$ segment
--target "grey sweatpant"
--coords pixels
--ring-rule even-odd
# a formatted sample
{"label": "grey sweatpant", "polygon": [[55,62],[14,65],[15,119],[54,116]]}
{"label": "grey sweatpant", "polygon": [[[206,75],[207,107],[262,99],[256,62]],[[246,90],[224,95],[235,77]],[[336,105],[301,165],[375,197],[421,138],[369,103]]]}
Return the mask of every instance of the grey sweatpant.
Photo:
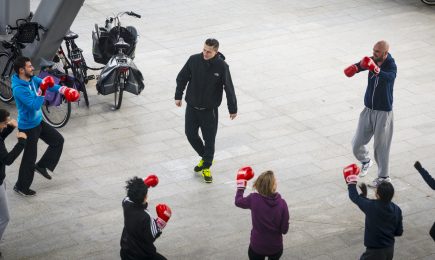
{"label": "grey sweatpant", "polygon": [[9,214],[7,201],[5,185],[5,182],[3,182],[1,186],[0,184],[0,240],[2,237],[4,232],[9,221]]}
{"label": "grey sweatpant", "polygon": [[389,177],[389,156],[391,143],[393,132],[393,111],[386,111],[372,110],[366,107],[360,114],[357,130],[352,143],[353,152],[356,158],[361,162],[368,162],[370,159],[368,150],[366,146],[374,135],[374,158],[378,166],[378,177]]}

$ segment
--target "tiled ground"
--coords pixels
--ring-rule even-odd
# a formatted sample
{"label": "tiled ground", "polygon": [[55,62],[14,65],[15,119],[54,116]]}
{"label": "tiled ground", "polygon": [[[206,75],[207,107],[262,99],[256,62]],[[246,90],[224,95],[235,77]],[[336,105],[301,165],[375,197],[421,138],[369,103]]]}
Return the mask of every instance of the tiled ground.
{"label": "tiled ground", "polygon": [[[165,1],[131,0],[117,1],[87,0],[71,28],[81,36],[77,42],[84,50],[91,65],[91,31],[95,23],[103,23],[105,17],[113,12],[132,10],[142,15],[142,19],[124,18],[124,23],[136,25],[140,35],[135,61],[145,76],[146,88],[139,97],[127,93],[120,111],[110,111],[113,96],[98,96],[92,82],[89,86],[91,108],[73,106],[73,116],[67,126],[60,130],[66,139],[64,154],[51,182],[37,176],[32,187],[39,193],[35,198],[22,198],[13,193],[12,187],[17,177],[18,162],[8,168],[7,181],[11,220],[0,247],[6,259],[117,259],[123,221],[121,205],[124,181],[133,175],[144,176],[154,171],[160,178],[160,185],[149,193],[151,208],[163,201],[173,208],[173,217],[156,244],[159,251],[170,259],[246,259],[251,224],[249,211],[236,208],[233,203],[235,191],[234,172],[242,165],[252,165],[257,173],[269,169],[274,170],[279,180],[278,190],[289,204],[291,217],[290,230],[284,239],[285,250],[282,259],[356,259],[363,251],[364,216],[348,198],[341,172],[342,167],[354,161],[350,144],[363,103],[366,75],[361,75],[348,79],[343,74],[344,67],[370,53],[374,43],[382,38],[388,40],[398,66],[394,105],[395,127],[391,155],[391,173],[396,190],[395,200],[404,211],[404,236],[397,239],[395,259],[435,259],[435,245],[427,233],[435,218],[434,191],[430,190],[412,166],[417,158],[435,175],[435,65],[435,7],[429,7],[416,0],[360,0],[268,1],[264,0],[212,1]],[[184,136],[184,108],[176,108],[173,100],[176,75],[190,55],[201,51],[203,41],[208,37],[217,37],[231,69],[239,104],[237,120],[229,120],[225,99],[221,107],[213,185],[207,185],[190,170],[198,159]],[[376,166],[362,181],[368,182],[375,176]],[[8,148],[14,144],[14,138],[8,138]],[[32,10],[36,8],[38,1],[32,1]],[[0,105],[14,111],[13,105]],[[41,142],[40,153],[46,147]]]}

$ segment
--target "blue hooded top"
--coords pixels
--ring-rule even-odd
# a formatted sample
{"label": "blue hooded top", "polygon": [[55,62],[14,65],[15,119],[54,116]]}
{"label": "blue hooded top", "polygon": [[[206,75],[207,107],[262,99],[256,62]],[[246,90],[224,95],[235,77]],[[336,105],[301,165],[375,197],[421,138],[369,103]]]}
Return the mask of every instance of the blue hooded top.
{"label": "blue hooded top", "polygon": [[[42,115],[41,108],[44,102],[44,97],[37,95],[42,79],[34,75],[29,81],[21,80],[18,75],[14,74],[12,77],[12,85],[13,95],[15,99],[16,105],[18,112],[18,128],[24,130],[33,128],[37,126],[41,123],[42,119]],[[53,92],[58,92],[60,85],[54,85],[53,87],[47,90]]]}

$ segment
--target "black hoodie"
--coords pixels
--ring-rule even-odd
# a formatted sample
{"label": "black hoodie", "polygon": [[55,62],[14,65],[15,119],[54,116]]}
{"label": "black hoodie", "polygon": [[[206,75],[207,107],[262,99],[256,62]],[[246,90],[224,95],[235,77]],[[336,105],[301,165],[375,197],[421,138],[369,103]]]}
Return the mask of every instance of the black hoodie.
{"label": "black hoodie", "polygon": [[186,98],[185,99],[187,104],[193,107],[211,109],[219,107],[222,101],[223,90],[225,89],[229,113],[233,114],[237,113],[237,102],[235,93],[228,64],[224,61],[225,57],[220,53],[219,53],[209,60],[204,60],[202,52],[191,56],[179,73],[176,80],[177,84],[175,96],[175,100],[181,100],[187,84]]}
{"label": "black hoodie", "polygon": [[131,259],[153,259],[156,253],[156,249],[153,243],[160,236],[161,232],[157,226],[154,219],[150,215],[147,210],[147,204],[137,204],[133,202],[127,197],[123,200],[122,204],[124,211],[124,227],[120,243],[121,247]]}

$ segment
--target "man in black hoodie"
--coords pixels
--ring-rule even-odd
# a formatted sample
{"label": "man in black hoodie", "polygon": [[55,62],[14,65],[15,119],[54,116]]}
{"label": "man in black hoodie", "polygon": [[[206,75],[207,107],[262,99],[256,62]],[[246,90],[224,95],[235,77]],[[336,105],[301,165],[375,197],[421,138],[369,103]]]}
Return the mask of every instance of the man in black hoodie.
{"label": "man in black hoodie", "polygon": [[367,189],[364,183],[360,186],[362,194],[358,194],[356,187],[359,169],[354,173],[350,173],[349,177],[345,178],[348,185],[348,190],[349,198],[365,213],[365,224],[364,245],[366,246],[366,250],[361,257],[360,260],[389,260],[393,259],[394,251],[395,236],[401,236],[403,232],[402,215],[401,209],[396,204],[391,201],[394,195],[394,186],[389,182],[382,182],[377,186],[376,193],[376,199],[374,200],[367,198]]}
{"label": "man in black hoodie", "polygon": [[[230,118],[233,119],[237,116],[237,102],[235,93],[228,64],[224,61],[225,57],[218,52],[219,42],[215,39],[207,39],[204,45],[203,52],[198,54],[192,55],[179,73],[176,80],[177,84],[175,96],[175,102],[176,106],[181,107],[183,93],[187,85],[185,100],[187,104],[185,119],[185,133],[191,145],[201,158],[200,162],[194,169],[195,172],[201,172],[206,183],[212,183],[212,176],[210,171],[213,161],[215,149],[215,141],[218,125],[218,108],[222,102],[223,90],[225,90]],[[200,137],[198,133],[200,127],[204,142]]]}
{"label": "man in black hoodie", "polygon": [[[5,171],[6,165],[11,165],[24,149],[26,143],[27,135],[23,132],[17,132],[18,142],[10,152],[7,151],[4,141],[9,134],[17,127],[17,123],[15,119],[10,119],[10,113],[4,109],[0,109],[0,175],[0,241],[9,221],[9,214],[6,193],[6,189],[4,180],[6,176]],[[0,254],[1,257],[1,251]]]}

